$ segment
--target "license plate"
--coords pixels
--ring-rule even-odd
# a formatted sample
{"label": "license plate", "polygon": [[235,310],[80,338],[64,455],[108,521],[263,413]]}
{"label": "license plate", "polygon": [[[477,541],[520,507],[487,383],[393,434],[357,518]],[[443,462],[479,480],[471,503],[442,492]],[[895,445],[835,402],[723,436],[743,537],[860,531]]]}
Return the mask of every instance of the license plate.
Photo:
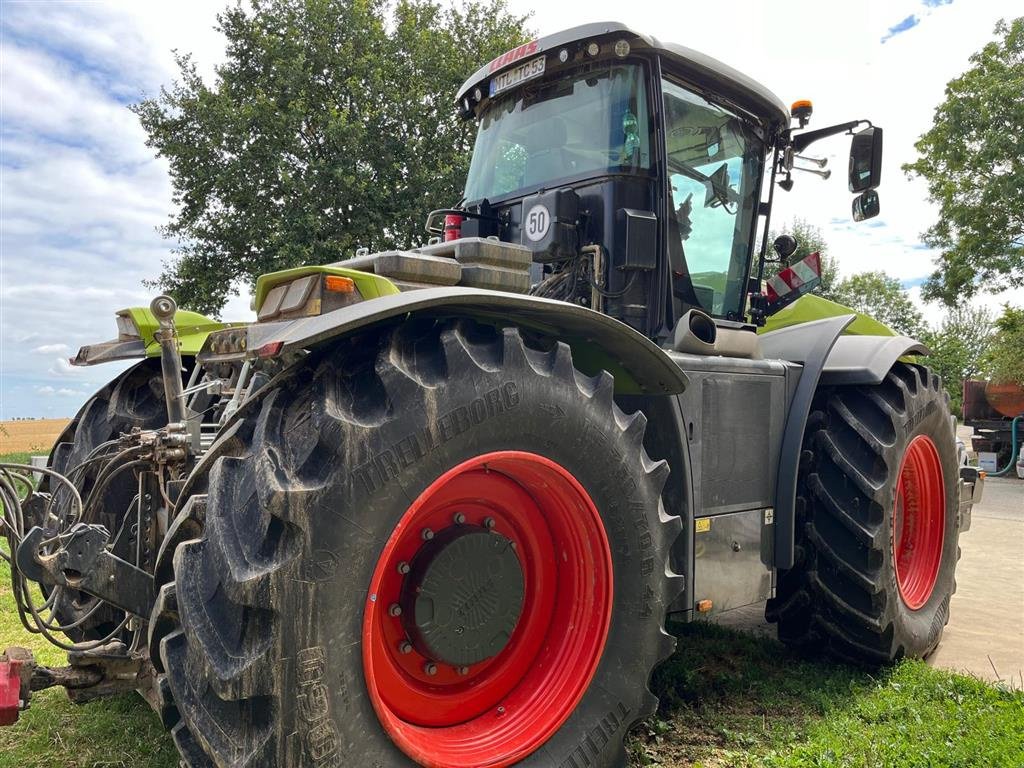
{"label": "license plate", "polygon": [[488,94],[492,97],[517,85],[527,80],[538,77],[545,72],[545,57],[541,56],[526,63],[507,71],[497,74],[490,82]]}

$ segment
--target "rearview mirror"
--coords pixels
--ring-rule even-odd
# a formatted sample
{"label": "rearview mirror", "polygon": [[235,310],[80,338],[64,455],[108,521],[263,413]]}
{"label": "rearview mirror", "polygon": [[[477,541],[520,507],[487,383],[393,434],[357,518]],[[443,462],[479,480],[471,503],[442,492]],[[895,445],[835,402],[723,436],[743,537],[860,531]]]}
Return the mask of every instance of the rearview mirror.
{"label": "rearview mirror", "polygon": [[882,155],[882,129],[878,127],[869,127],[854,134],[851,141],[849,168],[849,190],[854,193],[876,188],[880,182]]}
{"label": "rearview mirror", "polygon": [[854,199],[852,206],[852,214],[854,221],[861,221],[875,217],[880,213],[880,202],[878,193],[873,189],[869,189]]}

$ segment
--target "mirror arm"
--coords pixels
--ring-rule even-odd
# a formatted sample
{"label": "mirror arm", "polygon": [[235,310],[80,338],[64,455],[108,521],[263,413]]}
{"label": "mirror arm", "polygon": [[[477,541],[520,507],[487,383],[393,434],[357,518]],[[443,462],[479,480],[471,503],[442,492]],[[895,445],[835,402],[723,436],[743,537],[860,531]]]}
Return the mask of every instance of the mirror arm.
{"label": "mirror arm", "polygon": [[818,140],[842,133],[852,133],[853,129],[862,124],[866,124],[869,128],[873,124],[870,121],[861,119],[823,128],[799,134],[793,137],[791,143],[794,152],[798,154],[803,152],[807,147]]}

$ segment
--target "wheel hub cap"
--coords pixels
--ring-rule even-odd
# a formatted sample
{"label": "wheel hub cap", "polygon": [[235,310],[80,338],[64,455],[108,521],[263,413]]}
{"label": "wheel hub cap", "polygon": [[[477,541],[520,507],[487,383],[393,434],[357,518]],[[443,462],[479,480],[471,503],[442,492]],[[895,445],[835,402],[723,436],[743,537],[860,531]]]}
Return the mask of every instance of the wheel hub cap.
{"label": "wheel hub cap", "polygon": [[518,622],[523,602],[523,572],[511,540],[500,534],[482,530],[463,530],[467,526],[456,526],[428,542],[419,553],[403,588],[401,604],[407,632],[418,652],[434,661],[460,667],[476,664],[497,655],[507,645]]}

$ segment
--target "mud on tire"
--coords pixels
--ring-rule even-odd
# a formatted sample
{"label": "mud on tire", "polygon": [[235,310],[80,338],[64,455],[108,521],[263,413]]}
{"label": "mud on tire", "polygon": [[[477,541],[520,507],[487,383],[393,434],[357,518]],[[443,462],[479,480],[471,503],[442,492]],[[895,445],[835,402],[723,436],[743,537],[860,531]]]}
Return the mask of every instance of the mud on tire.
{"label": "mud on tire", "polygon": [[[648,459],[641,445],[646,421],[641,414],[626,416],[613,404],[613,379],[606,372],[589,379],[575,370],[564,343],[542,350],[525,345],[519,331],[431,321],[410,323],[380,337],[347,341],[314,356],[264,396],[257,412],[235,424],[203,461],[207,475],[180,512],[170,535],[174,580],[163,587],[152,623],[151,647],[158,647],[165,718],[186,763],[192,766],[359,766],[462,765],[438,753],[410,755],[396,747],[396,729],[384,730],[368,686],[364,654],[365,615],[374,609],[368,587],[398,523],[438,478],[468,460],[497,451],[529,452],[564,467],[592,498],[607,536],[614,582],[607,639],[583,696],[545,742],[524,756],[494,748],[473,765],[560,766],[623,766],[626,758],[621,740],[632,723],[654,711],[657,701],[645,685],[654,666],[671,652],[675,641],[662,629],[666,609],[681,589],[681,580],[667,570],[669,546],[680,530],[679,519],[665,515],[659,498],[669,467]],[[519,715],[500,706],[476,718],[485,742],[490,722]]]}
{"label": "mud on tire", "polygon": [[[948,621],[950,596],[953,592],[959,533],[957,467],[954,429],[946,395],[936,374],[921,366],[897,363],[880,385],[824,388],[816,396],[804,441],[798,486],[796,566],[779,574],[777,597],[767,604],[767,620],[777,622],[780,640],[811,651],[824,647],[847,660],[871,664],[886,663],[902,657],[924,657],[935,648]],[[902,468],[914,442],[933,445],[944,507],[937,506],[942,532],[941,545],[934,546],[937,565],[930,587],[917,590],[922,603],[912,609],[901,592],[895,553],[901,537],[894,529],[896,501]]]}

